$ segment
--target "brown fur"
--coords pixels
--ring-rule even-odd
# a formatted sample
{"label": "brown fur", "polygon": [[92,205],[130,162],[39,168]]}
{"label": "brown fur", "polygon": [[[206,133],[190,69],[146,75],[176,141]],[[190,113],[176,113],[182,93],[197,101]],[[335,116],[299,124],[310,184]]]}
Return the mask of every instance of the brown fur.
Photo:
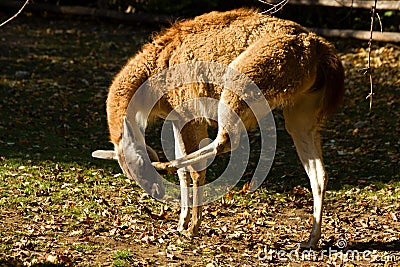
{"label": "brown fur", "polygon": [[[237,114],[247,129],[257,125],[256,117],[246,103],[261,103],[260,99],[250,91],[246,92],[245,86],[236,86],[231,89],[199,82],[179,87],[165,93],[152,110],[149,118],[141,113],[145,108],[138,101],[129,116],[138,115],[131,124],[125,117],[129,102],[140,86],[149,78],[161,71],[170,67],[189,62],[217,62],[242,73],[258,86],[272,109],[279,107],[283,108],[286,128],[294,141],[299,157],[310,179],[314,200],[314,222],[309,241],[303,244],[307,248],[316,246],[321,235],[321,228],[324,192],[328,180],[323,161],[318,127],[322,119],[328,114],[334,111],[341,102],[344,94],[344,73],[343,68],[333,46],[327,41],[293,22],[258,14],[255,10],[240,9],[227,12],[213,12],[185,21],[176,23],[158,35],[135,56],[131,59],[116,77],[110,89],[107,101],[107,113],[111,140],[115,146],[115,152],[102,151],[94,152],[94,156],[105,158],[117,158],[123,170],[143,185],[148,193],[157,192],[157,196],[162,197],[163,190],[159,176],[147,171],[150,164],[144,159],[141,135],[136,129],[145,126],[143,120],[157,117],[165,118],[173,109],[178,107],[184,102],[197,97],[208,97],[219,99],[219,104],[224,104]],[[205,147],[199,148],[199,142],[207,137],[207,126],[204,120],[186,120],[185,127],[181,130],[176,128],[179,122],[175,122],[174,135],[177,154],[176,159],[167,163],[155,162],[153,167],[170,170],[177,167],[181,188],[181,213],[178,225],[179,231],[186,231],[190,235],[196,235],[201,222],[202,186],[205,182],[205,170],[197,171],[196,166],[201,166],[207,159],[234,149],[238,144],[238,138],[231,138],[230,133],[238,131],[237,120],[222,107],[218,112],[218,134],[214,141]],[[153,100],[153,94],[162,93],[165,88],[154,87],[151,91],[146,91],[140,100]],[[193,180],[192,217],[190,222],[188,186]],[[242,82],[240,77],[224,80],[228,82]],[[190,172],[185,172],[184,167],[188,167]],[[155,161],[159,161],[153,151]]]}
{"label": "brown fur", "polygon": [[[169,28],[153,38],[152,42],[144,46],[141,52],[132,58],[116,77],[109,91],[107,106],[108,120],[111,140],[114,144],[118,144],[121,138],[122,121],[129,102],[136,90],[143,82],[154,74],[168,67],[189,61],[200,61],[217,62],[228,65],[243,52],[249,49],[253,51],[236,65],[237,69],[247,75],[260,87],[272,107],[288,105],[293,95],[301,93],[298,88],[305,81],[303,77],[310,77],[310,82],[317,73],[321,76],[317,80],[324,86],[325,94],[325,99],[321,106],[321,114],[325,115],[333,111],[341,101],[343,94],[343,72],[341,64],[332,45],[293,22],[258,14],[255,10],[247,9],[239,9],[223,13],[213,12],[194,18],[196,19],[175,23]],[[221,88],[212,89],[192,86],[172,91],[164,101],[168,104],[155,113],[167,113],[172,108],[180,104],[182,100],[199,96],[220,98]]]}

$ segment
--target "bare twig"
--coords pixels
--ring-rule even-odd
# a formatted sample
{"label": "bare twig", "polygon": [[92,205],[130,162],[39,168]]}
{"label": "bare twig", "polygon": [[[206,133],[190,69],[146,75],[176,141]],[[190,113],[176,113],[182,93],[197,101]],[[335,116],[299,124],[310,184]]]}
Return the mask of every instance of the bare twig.
{"label": "bare twig", "polygon": [[2,23],[1,22],[0,27],[4,26],[6,24],[17,17],[22,11],[29,2],[31,0],[26,0],[22,7],[18,10],[18,12],[8,19]]}
{"label": "bare twig", "polygon": [[[373,81],[371,65],[371,49],[373,38],[373,34],[374,22],[376,14],[377,14],[376,11],[377,0],[375,0],[374,5],[372,8],[371,15],[370,37],[368,44],[368,65],[366,69],[365,70],[365,74],[367,74],[369,75],[370,85],[370,92],[367,96],[366,99],[370,98],[370,110],[372,109],[373,93]],[[380,18],[378,14],[378,16],[380,22]],[[381,25],[381,31],[382,29],[382,23]]]}
{"label": "bare twig", "polygon": [[377,16],[380,26],[380,31],[383,32],[383,27],[380,15],[378,14],[380,13],[376,13],[376,18]]}
{"label": "bare twig", "polygon": [[275,4],[269,3],[268,1],[262,0],[257,0],[260,2],[269,6],[271,6],[268,10],[262,11],[261,14],[273,14],[281,10],[289,1],[290,0],[282,0],[279,2]]}

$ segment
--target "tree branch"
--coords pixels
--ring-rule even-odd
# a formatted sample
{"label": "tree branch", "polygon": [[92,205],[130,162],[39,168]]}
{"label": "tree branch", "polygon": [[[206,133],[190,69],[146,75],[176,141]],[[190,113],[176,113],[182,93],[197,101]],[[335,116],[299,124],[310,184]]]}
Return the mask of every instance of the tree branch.
{"label": "tree branch", "polygon": [[283,7],[290,1],[288,0],[282,0],[278,3],[274,4],[268,2],[264,0],[257,0],[260,2],[267,5],[271,6],[268,10],[260,12],[262,13],[260,14],[273,14],[283,9]]}
{"label": "tree branch", "polygon": [[368,72],[370,83],[370,92],[367,96],[366,99],[370,98],[370,110],[372,109],[373,93],[373,81],[371,65],[371,49],[373,38],[373,34],[374,22],[376,14],[377,14],[376,11],[377,0],[375,0],[374,5],[372,8],[371,15],[370,37],[368,44],[368,65],[366,71],[367,74]]}
{"label": "tree branch", "polygon": [[17,17],[22,11],[29,2],[29,0],[26,0],[22,7],[18,10],[18,12],[8,19],[2,23],[1,22],[0,27],[4,26],[6,24]]}

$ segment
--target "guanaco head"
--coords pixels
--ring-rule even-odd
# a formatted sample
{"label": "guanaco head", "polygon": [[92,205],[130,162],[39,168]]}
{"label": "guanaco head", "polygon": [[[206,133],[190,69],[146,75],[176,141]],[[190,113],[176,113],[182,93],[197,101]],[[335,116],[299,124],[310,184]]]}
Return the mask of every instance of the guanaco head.
{"label": "guanaco head", "polygon": [[117,144],[115,150],[98,150],[93,152],[92,156],[97,158],[117,160],[124,173],[128,178],[133,179],[150,195],[157,199],[163,198],[165,191],[162,177],[154,168],[151,163],[151,161],[158,161],[157,154],[149,147],[145,145],[139,131],[135,131],[130,123],[125,116],[123,125],[122,138],[118,146]]}

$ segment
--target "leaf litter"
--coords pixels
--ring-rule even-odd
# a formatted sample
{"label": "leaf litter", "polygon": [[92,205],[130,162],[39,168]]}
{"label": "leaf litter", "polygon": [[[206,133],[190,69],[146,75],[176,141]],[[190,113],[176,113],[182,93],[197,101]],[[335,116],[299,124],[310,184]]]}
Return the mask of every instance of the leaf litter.
{"label": "leaf litter", "polygon": [[[189,240],[176,231],[179,207],[154,201],[133,182],[120,175],[118,164],[90,159],[90,152],[108,142],[104,103],[112,77],[155,29],[64,18],[22,17],[3,28],[0,55],[1,70],[0,127],[0,266],[31,266],[35,265],[62,266],[323,266],[400,266],[399,141],[400,47],[388,44],[380,44],[373,48],[371,63],[374,68],[375,93],[372,111],[365,98],[369,91],[368,81],[359,70],[365,67],[367,53],[363,42],[336,40],[346,71],[346,99],[343,107],[329,119],[323,130],[323,139],[325,159],[330,177],[323,220],[323,234],[319,250],[305,253],[298,250],[298,243],[306,239],[312,225],[312,199],[308,181],[296,155],[290,138],[285,132],[281,113],[277,110],[275,117],[278,130],[278,148],[273,166],[263,186],[255,192],[249,192],[247,181],[251,176],[251,168],[239,186],[219,200],[205,207],[200,236]],[[257,151],[256,132],[250,134]],[[149,135],[150,141],[156,145],[157,136]],[[224,167],[215,164],[211,167],[215,170]],[[371,252],[370,257],[360,257],[367,252]]]}

